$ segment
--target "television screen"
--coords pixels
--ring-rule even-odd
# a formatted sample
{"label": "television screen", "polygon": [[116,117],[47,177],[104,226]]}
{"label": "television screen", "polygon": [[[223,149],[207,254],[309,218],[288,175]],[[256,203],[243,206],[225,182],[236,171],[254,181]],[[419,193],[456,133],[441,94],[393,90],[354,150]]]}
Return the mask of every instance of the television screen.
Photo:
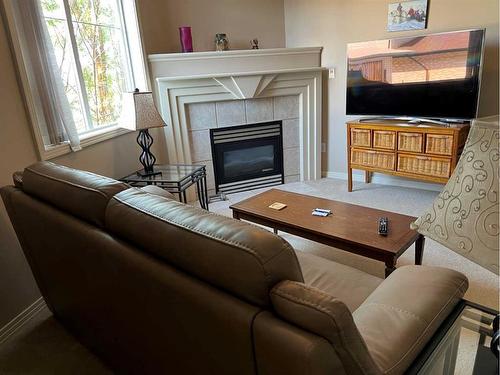
{"label": "television screen", "polygon": [[484,30],[470,30],[348,44],[347,104],[346,111],[348,115],[403,116],[448,119],[471,119],[476,117],[480,80]]}

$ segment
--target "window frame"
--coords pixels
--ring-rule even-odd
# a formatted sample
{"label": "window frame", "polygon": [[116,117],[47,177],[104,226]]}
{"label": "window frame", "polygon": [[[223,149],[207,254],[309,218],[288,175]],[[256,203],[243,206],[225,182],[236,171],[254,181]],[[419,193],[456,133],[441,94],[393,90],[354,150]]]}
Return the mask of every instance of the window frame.
{"label": "window frame", "polygon": [[[0,8],[9,37],[9,42],[16,66],[20,90],[24,100],[30,126],[40,160],[47,160],[73,152],[68,141],[57,145],[45,145],[42,131],[44,124],[43,112],[37,98],[37,94],[31,85],[29,61],[25,58],[26,52],[15,24],[15,18],[12,3],[18,0],[1,0]],[[80,140],[80,145],[82,149],[91,145],[111,139],[131,132],[130,130],[121,128],[118,123],[106,126],[95,127],[79,134]],[[144,73],[144,89],[149,90],[151,86],[146,52],[144,45],[142,28],[137,0],[130,0],[135,10],[135,18],[140,46],[142,67],[140,68]],[[123,14],[124,9],[123,0],[118,0],[120,7],[120,18],[124,27],[123,31],[126,36],[127,70],[129,74],[134,75],[130,53],[129,35]],[[79,67],[78,79],[80,85],[84,84],[81,78],[81,67]],[[72,39],[73,54],[75,54],[74,48],[78,48]],[[68,0],[63,0],[67,13],[66,4],[69,4]],[[72,18],[67,18],[68,28]],[[75,34],[70,32],[70,38],[74,38]]]}

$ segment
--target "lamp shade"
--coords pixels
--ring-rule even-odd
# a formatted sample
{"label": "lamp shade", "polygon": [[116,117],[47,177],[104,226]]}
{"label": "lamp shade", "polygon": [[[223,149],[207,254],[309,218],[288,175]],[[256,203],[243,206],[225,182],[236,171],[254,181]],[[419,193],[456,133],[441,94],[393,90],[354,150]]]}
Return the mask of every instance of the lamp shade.
{"label": "lamp shade", "polygon": [[459,161],[449,181],[428,210],[412,224],[412,229],[416,229],[420,233],[438,242],[498,275],[499,271],[499,201],[498,197],[499,173],[499,116],[494,116],[476,120],[472,124],[467,141]]}
{"label": "lamp shade", "polygon": [[166,125],[155,106],[153,98],[152,92],[139,92],[137,89],[133,92],[125,93],[123,98],[122,111],[119,123],[120,127],[132,130],[140,130],[158,127],[162,127]]}

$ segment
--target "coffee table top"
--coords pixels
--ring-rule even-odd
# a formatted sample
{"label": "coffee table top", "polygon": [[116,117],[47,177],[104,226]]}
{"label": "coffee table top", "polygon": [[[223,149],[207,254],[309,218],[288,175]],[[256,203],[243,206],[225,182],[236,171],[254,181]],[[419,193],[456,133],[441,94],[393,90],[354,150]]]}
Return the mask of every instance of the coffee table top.
{"label": "coffee table top", "polygon": [[[417,218],[390,212],[301,194],[272,189],[235,204],[229,207],[234,211],[263,219],[272,222],[307,231],[316,235],[346,242],[376,251],[394,254],[401,254],[414,242],[419,235],[416,231],[410,229],[410,224]],[[379,217],[387,217],[389,221],[389,233],[385,237],[378,234],[378,221]],[[330,209],[333,213],[326,217],[318,217],[311,214],[314,208]],[[279,211],[267,207],[276,202],[285,203],[287,207]]]}

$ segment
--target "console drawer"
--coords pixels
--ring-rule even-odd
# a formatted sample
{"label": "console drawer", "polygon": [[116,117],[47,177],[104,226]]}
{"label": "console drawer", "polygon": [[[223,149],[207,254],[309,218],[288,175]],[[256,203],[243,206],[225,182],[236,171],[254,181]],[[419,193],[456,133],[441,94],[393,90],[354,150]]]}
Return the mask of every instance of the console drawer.
{"label": "console drawer", "polygon": [[394,131],[390,131],[374,130],[373,133],[373,148],[377,148],[394,150],[396,145],[396,134]]}
{"label": "console drawer", "polygon": [[395,170],[395,154],[386,152],[372,150],[368,150],[356,149],[352,148],[351,151],[351,164],[355,165],[388,170]]}
{"label": "console drawer", "polygon": [[433,134],[426,134],[426,153],[434,154],[447,155],[452,155],[453,143],[453,135]]}
{"label": "console drawer", "polygon": [[450,177],[451,167],[451,160],[444,158],[437,158],[428,156],[412,155],[398,154],[398,160],[397,171],[415,174],[446,178]]}
{"label": "console drawer", "polygon": [[371,147],[371,130],[367,129],[351,128],[351,135],[350,133],[351,141],[351,146],[356,147]]}
{"label": "console drawer", "polygon": [[398,132],[398,150],[400,151],[415,152],[419,153],[423,151],[423,146],[424,136],[422,133],[404,132]]}

